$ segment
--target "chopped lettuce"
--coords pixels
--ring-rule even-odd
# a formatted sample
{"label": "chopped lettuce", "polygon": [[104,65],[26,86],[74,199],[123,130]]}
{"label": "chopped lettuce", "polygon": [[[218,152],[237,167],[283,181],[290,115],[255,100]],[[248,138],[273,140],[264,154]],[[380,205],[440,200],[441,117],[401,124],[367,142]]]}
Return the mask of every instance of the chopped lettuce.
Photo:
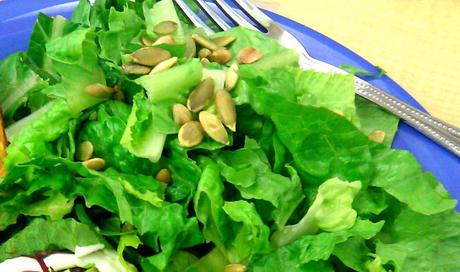
{"label": "chopped lettuce", "polygon": [[59,250],[65,249],[73,252],[77,246],[84,246],[102,243],[108,246],[107,242],[98,234],[88,226],[78,222],[73,219],[63,219],[55,221],[50,221],[38,218],[33,220],[30,224],[0,246],[0,262],[20,255],[28,255],[33,256],[36,252],[40,252]]}
{"label": "chopped lettuce", "polygon": [[150,1],[144,2],[143,9],[145,19],[146,33],[153,38],[158,36],[153,30],[154,26],[163,21],[172,21],[177,23],[178,27],[173,36],[176,42],[180,44],[185,42],[184,31],[176,11],[174,4],[172,0],[161,0],[151,7]]}
{"label": "chopped lettuce", "polygon": [[391,146],[398,127],[399,120],[398,118],[375,104],[360,97],[356,96],[356,110],[361,126],[362,131],[367,135],[368,135],[378,130],[385,132],[384,145]]}
{"label": "chopped lettuce", "polygon": [[25,108],[30,112],[41,106],[47,102],[47,97],[39,92],[49,84],[44,80],[25,63],[23,59],[27,57],[21,51],[6,58],[0,62],[0,80],[2,83],[0,87],[0,107],[2,108],[4,121],[6,125],[23,116],[18,116],[15,114],[20,113],[20,108]]}
{"label": "chopped lettuce", "polygon": [[161,73],[150,75],[146,75],[136,79],[136,83],[137,83],[146,89],[149,99],[153,102],[158,102],[162,100],[169,99],[183,100],[190,90],[193,87],[199,84],[201,80],[203,68],[197,59],[195,59],[180,65],[178,65]]}
{"label": "chopped lettuce", "polygon": [[78,25],[70,22],[60,15],[52,18],[42,13],[38,15],[37,21],[32,31],[27,54],[32,64],[40,75],[48,79],[53,82],[59,81],[59,75],[53,65],[53,61],[51,57],[47,55],[46,44],[54,40],[70,33],[78,28]]}
{"label": "chopped lettuce", "polygon": [[299,177],[293,168],[291,168],[291,178],[286,177],[272,172],[267,157],[263,151],[254,140],[246,139],[245,147],[234,151],[227,151],[220,154],[218,162],[220,167],[222,176],[239,190],[243,198],[248,199],[260,199],[268,202],[274,207],[271,212],[271,219],[274,221],[277,228],[282,228],[304,197],[303,195]]}
{"label": "chopped lettuce", "polygon": [[459,214],[452,210],[429,216],[420,214],[410,210],[411,209],[404,208],[385,232],[383,232],[376,245],[376,254],[381,260],[382,264],[388,265],[394,271],[459,271],[460,265],[454,256],[457,256],[459,251],[458,246],[460,243],[460,231],[458,227],[460,220]]}
{"label": "chopped lettuce", "polygon": [[357,215],[356,211],[352,208],[352,203],[356,195],[361,188],[361,183],[357,181],[349,183],[336,178],[327,181],[320,185],[318,189],[318,194],[304,217],[295,225],[286,226],[273,234],[272,239],[273,244],[278,247],[288,244],[296,240],[305,235],[315,234],[320,230],[331,232],[335,232],[351,228],[355,223]]}
{"label": "chopped lettuce", "polygon": [[108,20],[108,31],[100,31],[97,36],[101,48],[100,57],[111,61],[116,64],[119,64],[124,53],[140,47],[140,44],[136,45],[134,40],[139,34],[143,27],[143,20],[137,15],[135,11],[126,7],[121,11],[117,11],[113,6],[110,10]]}
{"label": "chopped lettuce", "polygon": [[268,37],[262,33],[240,27],[236,27],[228,30],[227,31],[214,34],[211,38],[229,35],[236,37],[236,40],[228,47],[233,56],[237,56],[238,53],[242,48],[251,47],[255,48],[261,51],[263,58],[254,63],[246,65],[258,70],[265,70],[280,67],[293,66],[298,63],[299,54],[297,51],[283,47],[275,40]]}
{"label": "chopped lettuce", "polygon": [[152,174],[159,170],[159,168],[146,159],[136,157],[120,144],[121,137],[126,127],[128,118],[130,114],[131,107],[122,102],[116,101],[108,101],[100,104],[96,111],[96,120],[89,120],[82,126],[78,135],[77,144],[85,141],[89,141],[93,144],[95,157],[104,158],[108,167],[112,167],[125,173],[134,174],[138,173],[145,174]]}
{"label": "chopped lettuce", "polygon": [[126,127],[120,142],[122,146],[123,146],[133,154],[138,157],[149,159],[153,162],[157,162],[161,157],[166,139],[166,134],[160,132],[155,129],[155,125],[156,123],[152,111],[152,105],[142,92],[134,96],[132,110],[128,119]]}
{"label": "chopped lettuce", "polygon": [[[389,149],[399,120],[371,103],[355,97],[353,77],[299,70],[298,53],[283,47],[265,35],[238,27],[211,36],[233,35],[237,39],[228,47],[234,58],[243,47],[254,47],[262,52],[262,58],[254,63],[239,65],[239,80],[231,95],[237,110],[237,131],[229,133],[230,145],[223,145],[206,136],[200,144],[190,148],[181,147],[177,136],[180,126],[174,122],[171,108],[174,103],[185,104],[192,89],[205,78],[213,77],[217,90],[223,89],[227,66],[215,63],[204,65],[194,56],[183,57],[192,32],[205,36],[203,30],[193,28],[178,14],[172,0],[153,1],[103,0],[80,0],[71,21],[39,15],[27,53],[16,53],[0,62],[0,104],[5,113],[9,143],[6,160],[7,175],[0,180],[0,261],[17,256],[30,256],[36,253],[57,253],[69,256],[76,246],[102,244],[108,247],[80,258],[78,265],[93,271],[166,271],[207,272],[229,270],[228,264],[244,265],[250,271],[456,271],[460,269],[455,257],[460,249],[458,226],[460,215],[453,210],[456,203],[430,173],[425,172],[409,152]],[[130,61],[128,54],[143,46],[142,38],[156,39],[155,24],[170,19],[178,24],[174,45],[158,45],[178,58],[177,65],[160,73],[139,76],[125,73],[121,64]],[[105,159],[106,167],[97,171],[87,168],[83,162],[76,162],[76,146],[84,141],[91,141],[94,148],[93,157]],[[87,86],[94,83],[108,85],[118,92],[110,100],[90,96],[84,91]],[[386,132],[383,144],[370,140],[367,136],[377,130]],[[170,173],[170,179],[155,178],[161,169]],[[213,98],[207,111],[218,112]]]}

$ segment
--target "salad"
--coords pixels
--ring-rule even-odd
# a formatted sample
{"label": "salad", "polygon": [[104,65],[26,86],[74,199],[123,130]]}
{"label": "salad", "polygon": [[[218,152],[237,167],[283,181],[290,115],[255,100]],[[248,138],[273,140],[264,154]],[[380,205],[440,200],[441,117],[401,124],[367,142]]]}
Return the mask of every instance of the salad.
{"label": "salad", "polygon": [[154,1],[98,0],[91,6],[87,0],[81,0],[70,19],[39,14],[27,51],[12,54],[0,62],[0,105],[2,109],[0,147],[0,271],[181,271],[194,272],[221,271],[230,272],[253,271],[460,271],[460,216],[455,210],[457,203],[430,173],[425,172],[409,152],[389,148],[398,125],[398,119],[371,103],[355,96],[353,76],[305,71],[298,67],[298,53],[257,32],[241,28],[235,28],[209,36],[191,25],[169,0]]}

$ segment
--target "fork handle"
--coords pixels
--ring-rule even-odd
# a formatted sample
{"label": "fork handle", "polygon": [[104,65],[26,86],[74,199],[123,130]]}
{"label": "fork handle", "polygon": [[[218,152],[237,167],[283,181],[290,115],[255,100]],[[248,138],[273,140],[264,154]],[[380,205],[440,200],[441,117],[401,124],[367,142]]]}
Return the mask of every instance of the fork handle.
{"label": "fork handle", "polygon": [[[411,126],[423,134],[444,147],[456,155],[460,157],[460,129],[453,126],[418,110],[388,93],[355,76],[355,90],[357,94],[391,112],[400,118],[404,120]],[[299,62],[302,67],[307,68],[311,68],[323,72],[329,72],[345,74],[348,73],[343,70],[327,63],[309,57],[302,54]]]}
{"label": "fork handle", "polygon": [[356,93],[361,96],[369,100],[391,112],[407,122],[410,125],[425,135],[446,148],[458,156],[460,156],[460,130],[457,128],[431,116],[431,115],[424,113],[413,107],[405,103],[393,96],[381,90],[367,82],[355,76]]}

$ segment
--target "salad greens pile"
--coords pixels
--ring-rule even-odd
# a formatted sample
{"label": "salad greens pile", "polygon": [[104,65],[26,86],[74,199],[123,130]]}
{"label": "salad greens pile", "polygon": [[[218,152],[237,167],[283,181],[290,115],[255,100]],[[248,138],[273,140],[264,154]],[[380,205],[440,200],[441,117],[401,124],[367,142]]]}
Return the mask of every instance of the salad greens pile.
{"label": "salad greens pile", "polygon": [[[0,160],[8,174],[0,180],[0,262],[19,256],[32,256],[37,253],[73,252],[77,246],[104,244],[104,252],[126,271],[371,271],[459,271],[460,233],[460,216],[454,209],[457,203],[430,173],[425,172],[410,153],[390,148],[399,120],[368,101],[355,97],[352,75],[327,74],[302,70],[297,66],[298,54],[262,34],[241,28],[234,28],[208,38],[231,36],[236,39],[227,47],[233,57],[229,63],[205,62],[197,57],[191,37],[197,34],[207,38],[203,30],[194,28],[176,9],[171,0],[134,2],[125,0],[96,0],[92,6],[87,0],[80,0],[71,20],[40,14],[32,33],[28,50],[11,55],[0,62],[0,104],[9,145]],[[239,81],[230,94],[236,106],[236,132],[228,131],[229,144],[220,143],[207,136],[196,146],[184,147],[178,134],[181,127],[175,120],[171,109],[174,104],[185,103],[191,91],[206,78],[214,79],[216,91],[224,88],[228,68],[243,48],[256,48],[262,56],[258,61],[238,66]],[[132,60],[132,53],[144,47],[146,41],[161,38],[153,28],[163,21],[175,22],[174,43],[152,45],[167,51],[178,61],[171,69],[143,75],[126,73],[126,67]],[[79,149],[84,142],[92,143],[91,155],[104,163],[96,167],[80,162]],[[116,91],[112,96],[94,96],[87,92],[88,86],[107,86]],[[377,131],[385,138],[377,141],[371,135]],[[212,102],[206,110],[216,112]],[[89,265],[87,271],[97,271],[97,267]]]}

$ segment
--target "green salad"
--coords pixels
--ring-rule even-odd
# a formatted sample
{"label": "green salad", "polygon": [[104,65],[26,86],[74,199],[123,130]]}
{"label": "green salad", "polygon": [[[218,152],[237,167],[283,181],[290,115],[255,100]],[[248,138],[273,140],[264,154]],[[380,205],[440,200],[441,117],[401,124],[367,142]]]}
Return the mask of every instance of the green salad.
{"label": "green salad", "polygon": [[430,173],[425,172],[410,152],[390,148],[399,120],[375,105],[355,96],[353,76],[305,71],[298,66],[298,53],[257,32],[238,27],[210,36],[187,21],[170,0],[152,1],[96,0],[94,4],[81,0],[70,20],[58,16],[53,18],[40,14],[33,30],[27,51],[14,53],[0,62],[0,103],[5,134],[0,133],[0,265],[0,271],[185,271],[189,272],[298,271],[418,271],[460,271],[460,215],[454,210],[457,203]]}

